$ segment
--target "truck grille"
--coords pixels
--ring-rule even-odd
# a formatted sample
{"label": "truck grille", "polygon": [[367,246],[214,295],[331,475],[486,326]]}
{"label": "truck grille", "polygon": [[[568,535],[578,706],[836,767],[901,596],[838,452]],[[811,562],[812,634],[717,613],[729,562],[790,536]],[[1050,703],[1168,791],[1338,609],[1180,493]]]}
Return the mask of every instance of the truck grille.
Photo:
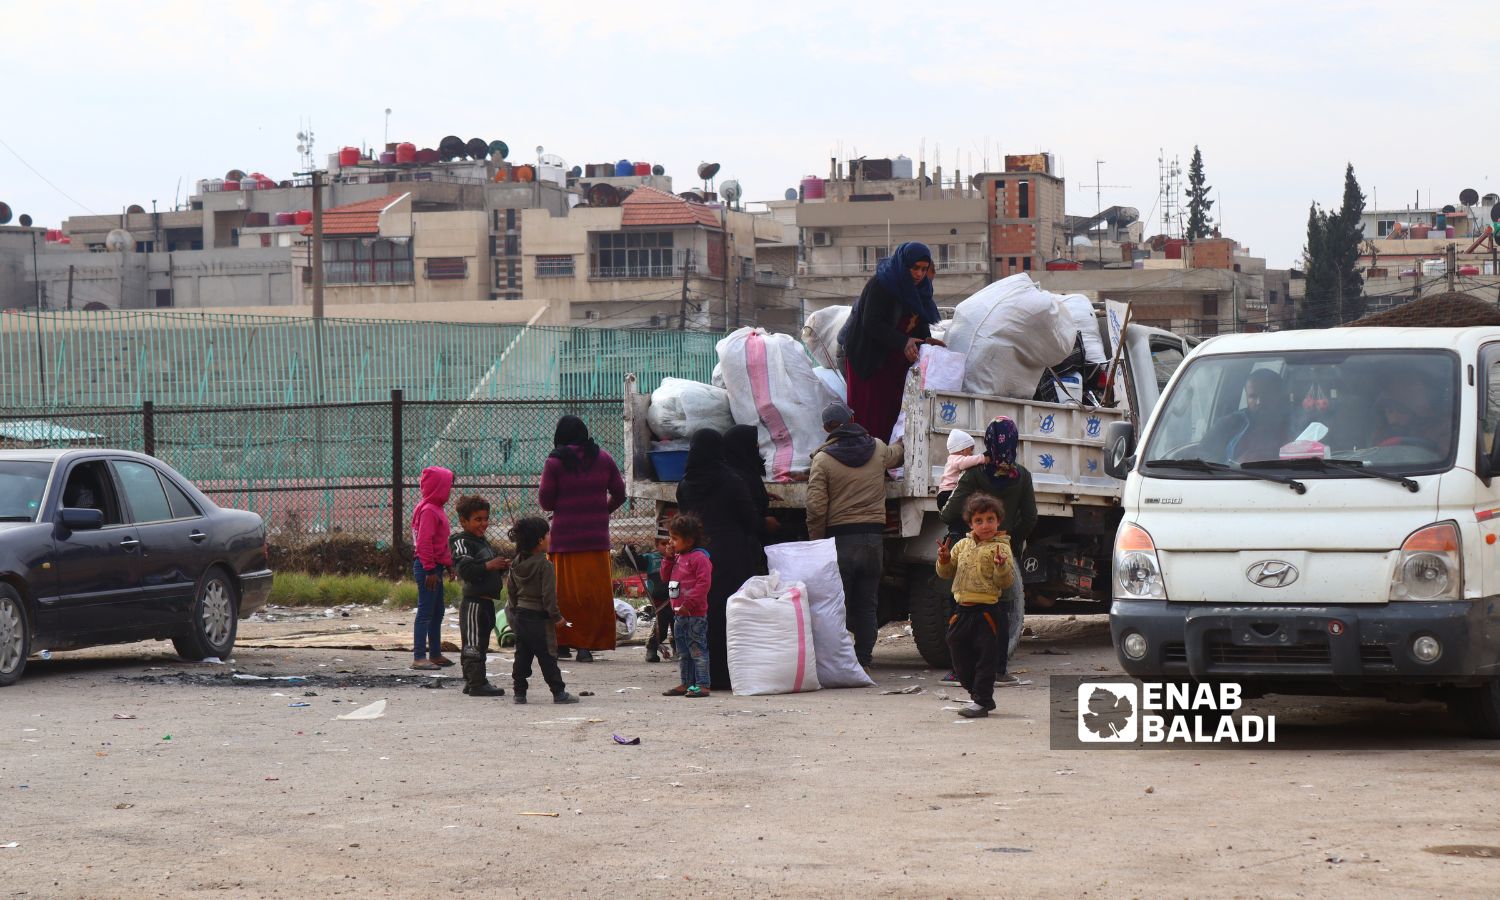
{"label": "truck grille", "polygon": [[1361,660],[1364,665],[1370,667],[1382,667],[1393,668],[1395,664],[1390,646],[1382,644],[1362,644],[1360,650]]}
{"label": "truck grille", "polygon": [[1241,646],[1224,642],[1210,641],[1207,647],[1209,663],[1239,665],[1261,664],[1276,665],[1311,665],[1328,664],[1332,661],[1327,642],[1284,646]]}

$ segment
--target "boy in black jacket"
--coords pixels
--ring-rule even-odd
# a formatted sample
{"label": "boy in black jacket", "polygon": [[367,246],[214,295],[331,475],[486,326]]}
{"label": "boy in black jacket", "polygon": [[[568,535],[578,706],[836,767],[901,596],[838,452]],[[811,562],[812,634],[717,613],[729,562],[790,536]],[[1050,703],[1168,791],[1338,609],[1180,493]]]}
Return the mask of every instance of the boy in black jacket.
{"label": "boy in black jacket", "polygon": [[463,584],[460,621],[462,647],[461,660],[466,695],[484,697],[505,696],[505,690],[489,683],[486,676],[486,663],[489,647],[489,637],[496,624],[495,602],[500,598],[504,572],[509,566],[509,560],[499,555],[485,537],[490,521],[490,503],[479,496],[462,496],[456,504],[462,530],[455,533],[448,539],[456,570]]}

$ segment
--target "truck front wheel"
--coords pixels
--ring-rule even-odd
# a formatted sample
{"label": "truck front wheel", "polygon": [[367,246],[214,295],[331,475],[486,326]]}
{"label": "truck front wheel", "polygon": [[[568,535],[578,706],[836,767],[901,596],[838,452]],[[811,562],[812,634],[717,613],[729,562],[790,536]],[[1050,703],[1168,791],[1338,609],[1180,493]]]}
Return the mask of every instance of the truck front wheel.
{"label": "truck front wheel", "polygon": [[946,630],[950,614],[949,609],[951,598],[948,581],[938,578],[931,565],[913,565],[908,568],[908,610],[914,641],[923,660],[932,667],[946,671],[952,664],[946,640]]}
{"label": "truck front wheel", "polygon": [[1500,739],[1500,679],[1492,679],[1481,687],[1456,690],[1450,701],[1450,709],[1463,720],[1473,736],[1488,739]]}

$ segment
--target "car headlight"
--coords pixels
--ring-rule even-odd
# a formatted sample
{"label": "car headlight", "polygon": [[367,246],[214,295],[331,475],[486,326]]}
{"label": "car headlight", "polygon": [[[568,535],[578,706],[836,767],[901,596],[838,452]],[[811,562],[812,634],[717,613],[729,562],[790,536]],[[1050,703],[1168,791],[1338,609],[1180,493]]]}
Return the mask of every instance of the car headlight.
{"label": "car headlight", "polygon": [[1129,599],[1166,599],[1166,592],[1159,559],[1151,537],[1145,530],[1136,525],[1127,523],[1121,526],[1117,536],[1114,555],[1114,577],[1117,596]]}
{"label": "car headlight", "polygon": [[1462,578],[1459,536],[1456,524],[1452,522],[1443,522],[1419,529],[1407,537],[1401,548],[1392,579],[1389,595],[1390,601],[1407,600],[1423,601],[1459,599],[1462,588]]}

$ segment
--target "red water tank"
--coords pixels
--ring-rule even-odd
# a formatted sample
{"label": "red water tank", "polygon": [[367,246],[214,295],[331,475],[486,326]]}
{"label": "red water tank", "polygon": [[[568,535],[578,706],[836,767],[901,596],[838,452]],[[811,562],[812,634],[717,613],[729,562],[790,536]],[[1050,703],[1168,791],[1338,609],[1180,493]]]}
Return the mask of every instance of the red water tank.
{"label": "red water tank", "polygon": [[396,162],[399,164],[414,164],[417,160],[417,149],[415,144],[408,142],[397,144],[396,151]]}
{"label": "red water tank", "polygon": [[1175,238],[1170,238],[1165,242],[1164,253],[1166,259],[1183,259],[1183,248],[1187,242],[1185,239]]}
{"label": "red water tank", "polygon": [[1064,259],[1050,260],[1045,265],[1046,271],[1076,271],[1081,270],[1081,265],[1078,261]]}
{"label": "red water tank", "polygon": [[637,176],[647,176],[651,175],[651,165],[646,162],[634,162],[634,174]]}
{"label": "red water tank", "polygon": [[223,191],[241,191],[241,183],[236,180],[224,180],[222,189]]}
{"label": "red water tank", "polygon": [[424,148],[417,151],[416,158],[416,162],[420,164],[431,164],[440,161],[440,155],[438,151],[430,148]]}
{"label": "red water tank", "polygon": [[313,217],[311,210],[300,210],[295,213],[294,225],[306,225],[311,224]]}
{"label": "red water tank", "polygon": [[340,166],[352,166],[357,165],[360,160],[360,152],[357,148],[351,147],[343,147],[339,152],[339,162]]}
{"label": "red water tank", "polygon": [[296,222],[296,214],[293,212],[279,212],[275,214],[275,224],[278,226],[293,226]]}

